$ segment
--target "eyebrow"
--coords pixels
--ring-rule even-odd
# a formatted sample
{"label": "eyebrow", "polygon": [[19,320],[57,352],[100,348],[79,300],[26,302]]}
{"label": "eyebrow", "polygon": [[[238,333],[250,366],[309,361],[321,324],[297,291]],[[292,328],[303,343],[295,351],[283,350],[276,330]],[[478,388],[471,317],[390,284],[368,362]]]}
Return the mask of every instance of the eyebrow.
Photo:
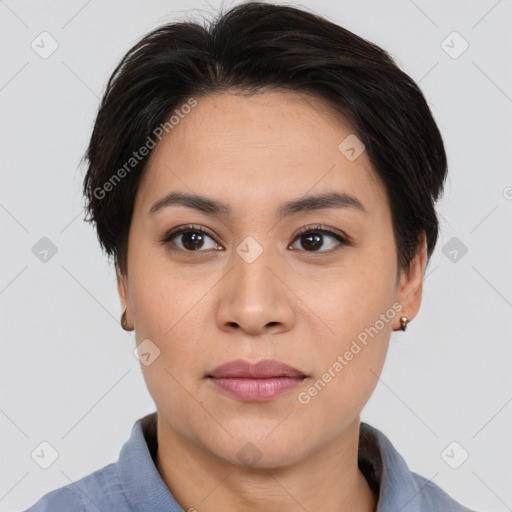
{"label": "eyebrow", "polygon": [[[280,206],[277,213],[279,219],[301,212],[332,208],[352,208],[360,211],[364,213],[368,213],[362,203],[356,197],[345,193],[333,192],[307,196],[287,202]],[[226,204],[204,196],[173,191],[153,204],[148,213],[149,216],[162,209],[176,205],[180,205],[195,209],[211,215],[218,215],[229,217],[232,211],[230,206]]]}

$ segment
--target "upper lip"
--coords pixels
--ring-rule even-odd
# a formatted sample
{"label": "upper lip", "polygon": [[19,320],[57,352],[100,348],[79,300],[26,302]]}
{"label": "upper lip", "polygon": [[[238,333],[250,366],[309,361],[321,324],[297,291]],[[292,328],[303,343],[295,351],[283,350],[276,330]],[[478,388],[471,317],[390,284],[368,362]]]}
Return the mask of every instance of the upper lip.
{"label": "upper lip", "polygon": [[260,378],[281,377],[305,377],[304,373],[295,368],[277,360],[270,359],[266,359],[253,363],[241,359],[237,359],[224,364],[218,367],[209,374],[208,377],[219,378],[251,378],[256,379]]}

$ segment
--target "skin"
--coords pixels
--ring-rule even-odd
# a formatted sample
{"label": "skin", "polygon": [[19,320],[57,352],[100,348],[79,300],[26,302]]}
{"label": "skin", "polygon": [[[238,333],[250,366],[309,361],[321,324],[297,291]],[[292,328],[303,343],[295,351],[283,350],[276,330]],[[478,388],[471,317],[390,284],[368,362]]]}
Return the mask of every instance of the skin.
{"label": "skin", "polygon": [[[420,307],[427,246],[423,236],[409,270],[397,273],[397,256],[387,195],[365,152],[350,162],[337,147],[354,130],[322,100],[296,93],[275,91],[243,96],[229,92],[197,98],[199,104],[155,147],[137,194],[129,236],[127,275],[118,274],[118,289],[129,327],[135,329],[137,344],[148,338],[160,349],[160,356],[149,366],[141,365],[148,389],[157,407],[159,447],[155,465],[183,509],[213,512],[228,510],[263,511],[376,511],[377,500],[357,464],[360,412],[374,390],[383,367],[392,330],[399,329],[402,314],[412,321]],[[254,362],[267,358],[283,361],[309,376],[297,387],[265,403],[244,402],[223,393],[205,376],[219,365],[238,358]],[[396,302],[403,307],[307,405],[296,398],[324,374],[365,328],[373,325]],[[351,208],[331,208],[299,212],[278,221],[276,211],[283,202],[331,190],[357,196],[367,213]],[[231,216],[215,215],[177,204],[149,214],[150,206],[172,191],[204,195],[231,206]],[[185,250],[183,234],[164,245],[160,241],[172,228],[192,223],[209,231],[199,251]],[[343,245],[330,235],[323,235],[323,245],[313,251],[295,235],[300,228],[319,225],[350,237],[350,245]],[[256,260],[249,264],[235,250],[248,235],[264,249]],[[255,445],[262,456],[251,468],[244,465],[236,454],[249,442]]]}

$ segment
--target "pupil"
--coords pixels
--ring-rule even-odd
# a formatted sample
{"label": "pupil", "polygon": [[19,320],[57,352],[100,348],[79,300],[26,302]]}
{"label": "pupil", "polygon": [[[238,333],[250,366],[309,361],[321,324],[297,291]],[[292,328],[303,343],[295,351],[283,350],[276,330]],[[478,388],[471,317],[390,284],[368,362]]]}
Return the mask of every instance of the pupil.
{"label": "pupil", "polygon": [[202,233],[196,232],[190,232],[183,234],[183,245],[188,249],[194,250],[200,248],[203,242],[203,237]]}
{"label": "pupil", "polygon": [[304,249],[317,249],[321,247],[322,243],[322,235],[320,234],[308,234],[303,237],[303,241],[306,240],[308,241],[306,245],[302,242],[301,246],[302,245]]}

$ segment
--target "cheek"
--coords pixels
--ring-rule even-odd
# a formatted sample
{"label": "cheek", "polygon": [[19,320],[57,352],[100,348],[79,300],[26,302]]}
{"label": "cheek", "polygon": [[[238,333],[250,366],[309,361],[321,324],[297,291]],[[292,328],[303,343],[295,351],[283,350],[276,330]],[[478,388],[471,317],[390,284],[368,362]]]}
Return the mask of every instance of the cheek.
{"label": "cheek", "polygon": [[[387,262],[384,253],[379,261],[372,261],[374,258],[365,258],[362,253],[353,264],[348,264],[326,278],[315,282],[308,282],[306,287],[303,291],[308,298],[308,304],[312,309],[330,329],[326,340],[331,348],[338,350],[376,323],[380,335],[388,336],[391,330],[391,321],[394,317],[395,311],[392,307],[394,299],[394,285],[396,276],[393,262]],[[382,315],[387,313],[384,325],[380,320]]]}
{"label": "cheek", "polygon": [[137,343],[148,338],[159,348],[162,357],[161,362],[165,361],[167,366],[186,366],[193,363],[194,355],[196,356],[205,333],[204,324],[208,312],[200,299],[203,294],[194,292],[194,290],[186,287],[185,293],[177,286],[176,279],[167,286],[159,279],[157,286],[147,286],[136,293],[133,302],[134,320],[136,328]]}
{"label": "cheek", "polygon": [[[185,433],[191,430],[189,414],[176,414],[176,411],[186,411],[194,407],[195,384],[204,377],[204,367],[201,363],[201,357],[207,349],[204,345],[204,318],[208,313],[205,309],[206,302],[199,301],[202,295],[194,286],[189,286],[180,278],[168,278],[169,269],[152,266],[150,270],[140,274],[138,281],[134,282],[133,307],[136,329],[137,345],[148,339],[155,345],[149,345],[158,355],[150,365],[140,364],[147,388],[157,408],[176,429]],[[207,423],[207,418],[202,418],[195,409],[191,417],[196,427],[202,422]]]}
{"label": "cheek", "polygon": [[161,344],[165,344],[165,339],[187,322],[188,315],[194,308],[202,294],[202,288],[198,281],[190,282],[186,278],[186,274],[177,267],[173,265],[165,250],[160,247],[153,247],[149,241],[133,248],[130,254],[130,289],[131,307],[138,337],[147,338],[158,340]]}
{"label": "cheek", "polygon": [[132,253],[131,268],[134,274],[131,278],[131,309],[136,329],[136,341],[137,345],[149,338],[159,356],[150,366],[141,365],[150,392],[162,383],[163,386],[176,385],[171,376],[175,376],[182,383],[184,376],[194,379],[204,377],[200,372],[204,369],[198,364],[199,357],[204,353],[205,323],[213,315],[204,294],[212,285],[209,278],[188,279],[185,274],[169,264],[169,260],[162,256],[162,251],[140,251]]}

